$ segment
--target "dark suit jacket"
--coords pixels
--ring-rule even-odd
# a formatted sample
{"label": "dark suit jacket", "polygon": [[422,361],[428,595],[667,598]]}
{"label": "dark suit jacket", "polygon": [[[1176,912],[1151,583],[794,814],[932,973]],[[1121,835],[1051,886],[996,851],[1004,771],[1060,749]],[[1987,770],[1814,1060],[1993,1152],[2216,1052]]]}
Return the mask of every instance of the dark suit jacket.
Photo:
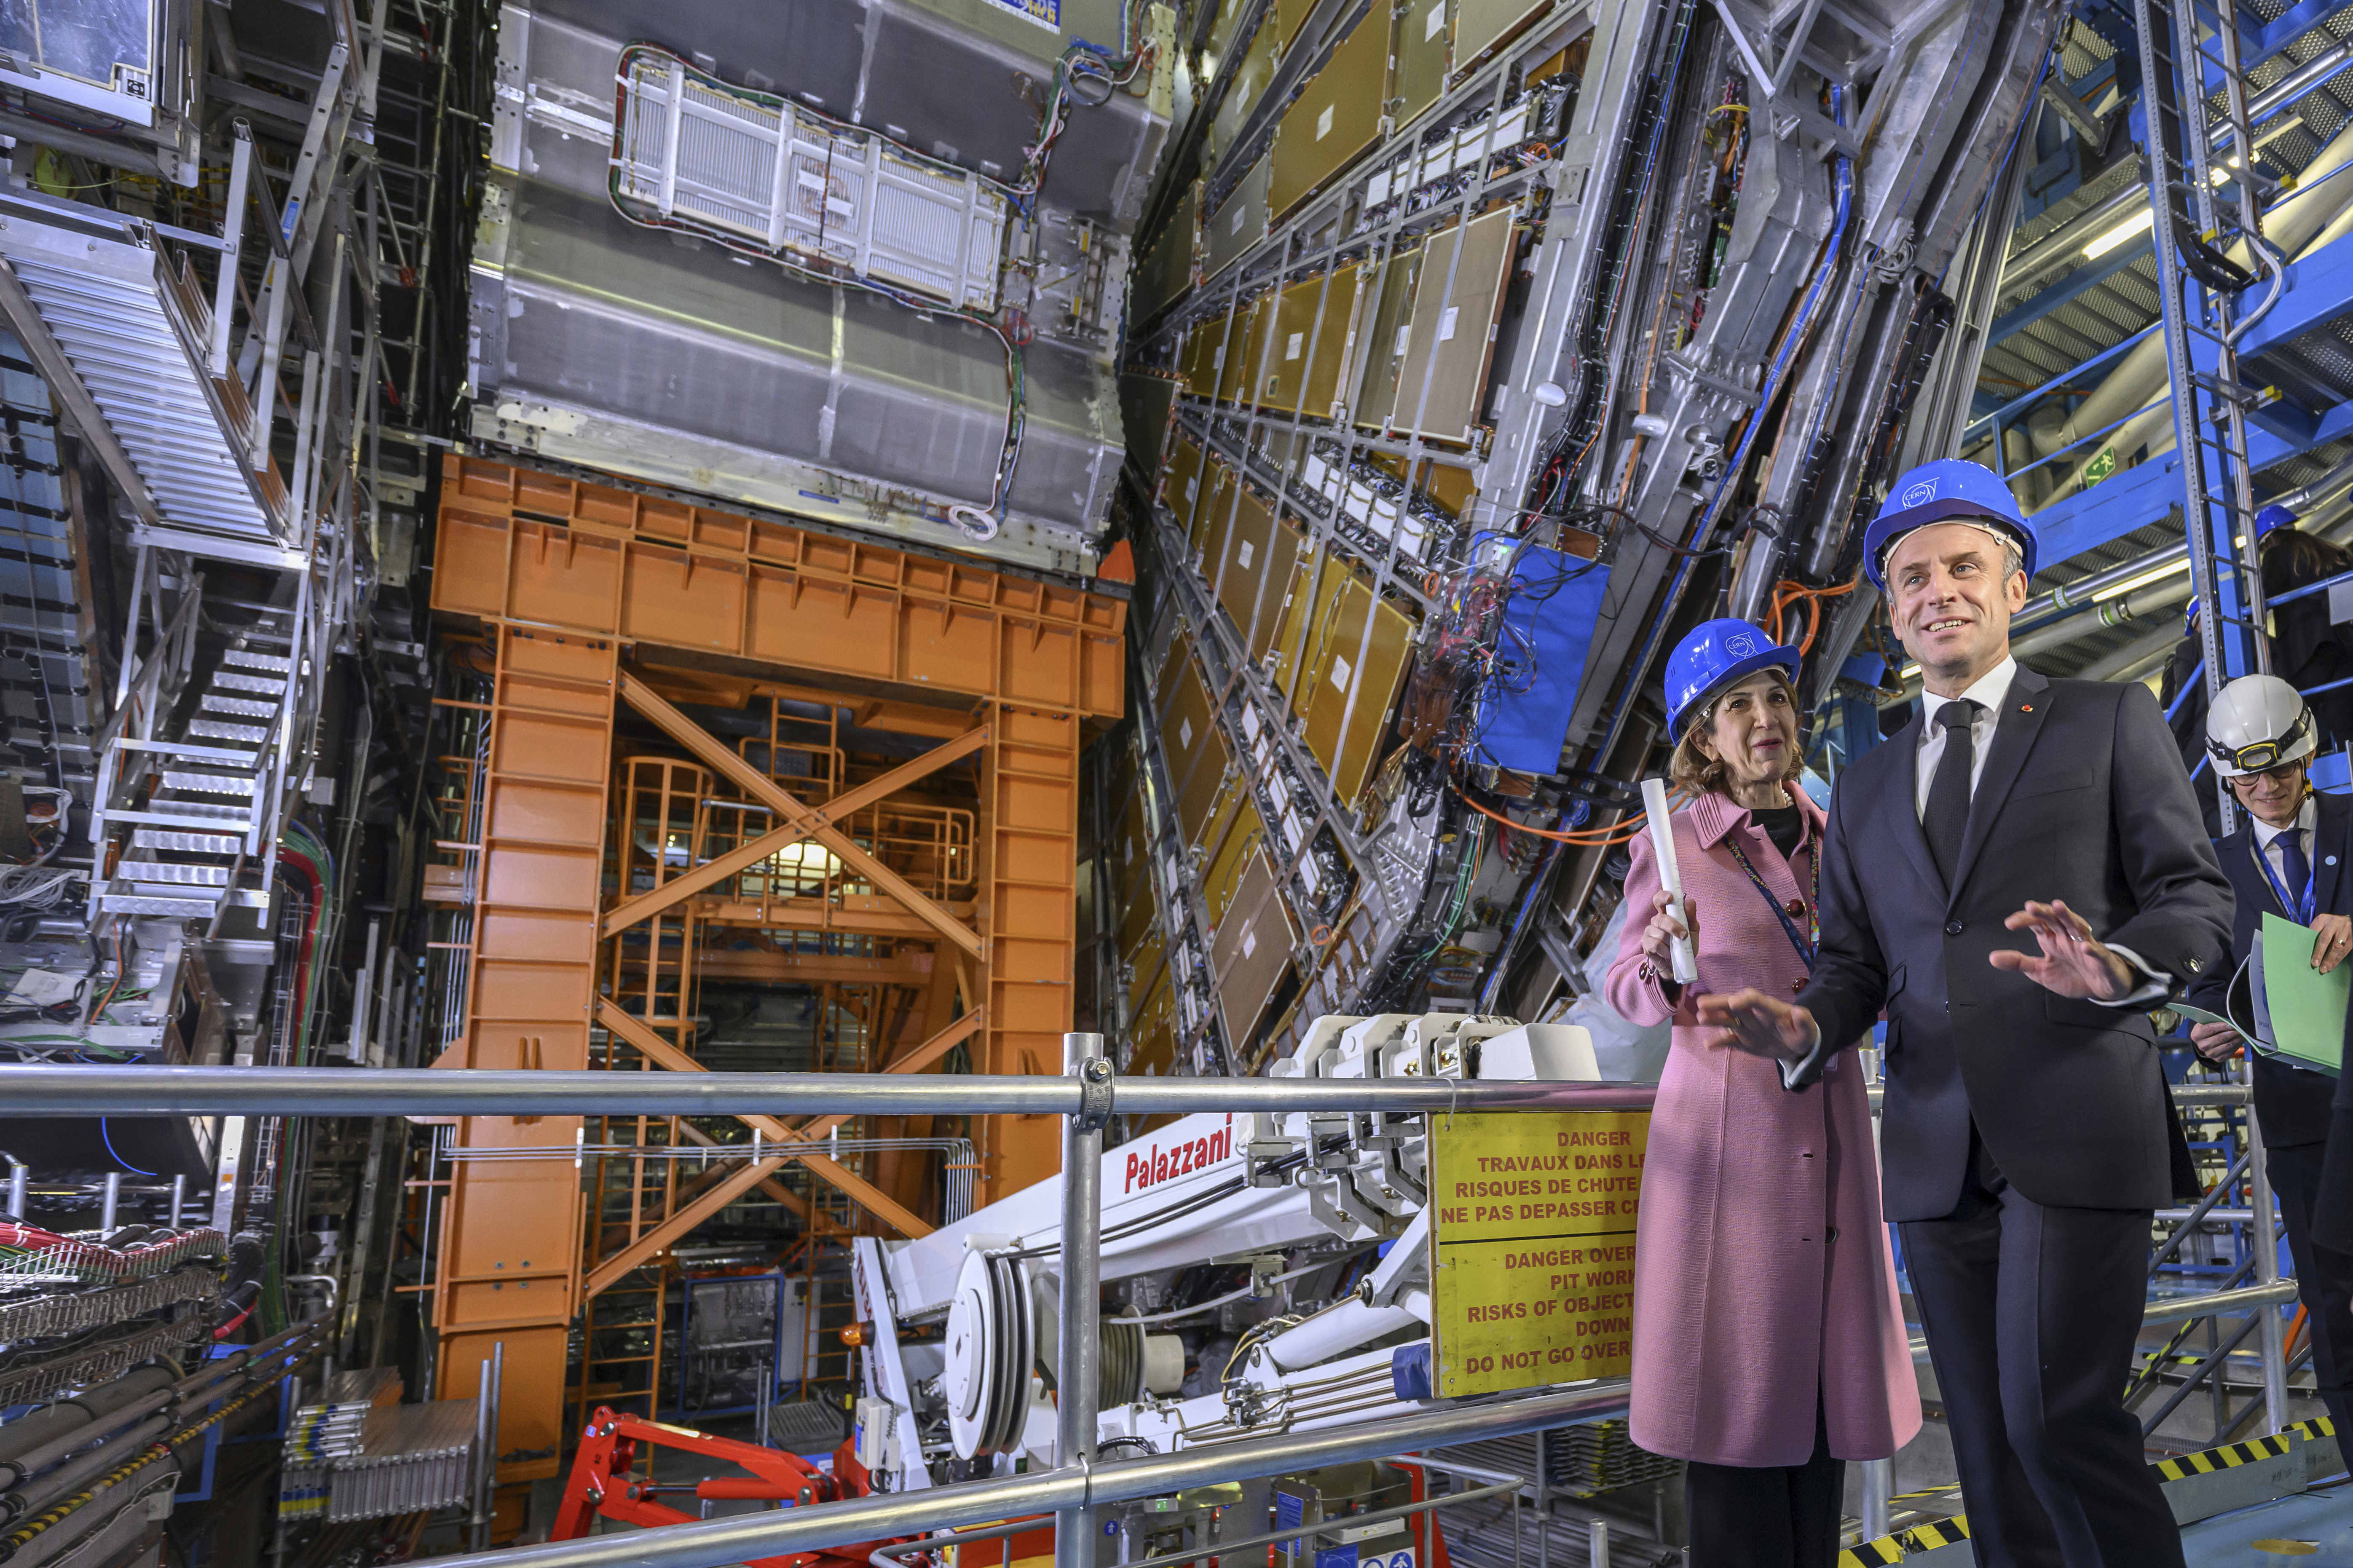
{"label": "dark suit jacket", "polygon": [[2022,1196],[2049,1206],[2150,1209],[2171,1202],[2166,1095],[2146,1013],[2059,996],[1987,961],[1996,949],[2037,950],[2034,941],[2002,925],[2030,900],[2063,900],[2105,939],[2130,948],[2160,973],[2191,984],[2226,962],[2232,900],[2160,710],[2143,685],[2048,680],[2021,667],[1998,717],[1962,847],[1957,888],[1947,891],[1935,866],[1915,808],[1920,718],[1849,766],[1832,797],[1821,884],[1821,943],[1814,976],[1797,1002],[1811,1010],[1826,1040],[1852,1040],[1884,1009],[1888,1026],[1882,1147],[1888,1219],[1941,1218],[1958,1204],[1973,1117],[1992,1159]]}
{"label": "dark suit jacket", "polygon": [[[2253,1061],[2253,1099],[2265,1143],[2280,1145],[2323,1142],[2327,1138],[2336,1079],[2258,1053]],[[2231,963],[2210,973],[2187,990],[2185,1001],[2220,1015],[2232,972],[2247,959],[2264,911],[2295,917],[2283,907],[2255,859],[2255,843],[2251,825],[2221,838],[2216,845],[2221,866],[2236,896]],[[2353,844],[2353,798],[2317,793],[2312,860],[2317,913],[2353,914],[2353,876],[2347,876],[2346,861]]]}

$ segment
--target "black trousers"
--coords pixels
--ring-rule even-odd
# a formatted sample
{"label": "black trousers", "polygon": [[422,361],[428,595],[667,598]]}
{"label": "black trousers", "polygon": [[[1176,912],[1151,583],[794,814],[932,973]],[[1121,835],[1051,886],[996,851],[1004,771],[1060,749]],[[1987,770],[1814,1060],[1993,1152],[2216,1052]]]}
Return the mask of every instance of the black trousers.
{"label": "black trousers", "polygon": [[2326,1142],[2267,1148],[2267,1173],[2280,1205],[2302,1302],[2308,1320],[2316,1389],[2339,1435],[2353,1435],[2353,1420],[2348,1420],[2353,1368],[2353,1257],[2314,1239],[2313,1216],[2320,1196]]}
{"label": "black trousers", "polygon": [[1788,1467],[1750,1467],[1690,1463],[1685,1470],[1690,1568],[1833,1568],[1838,1555],[1842,1510],[1843,1464],[1831,1456],[1824,1414],[1819,1405],[1813,1454],[1804,1464]]}
{"label": "black trousers", "polygon": [[2144,1309],[2151,1213],[2037,1205],[2010,1188],[1972,1135],[1972,1169],[1957,1210],[1944,1219],[1904,1224],[1905,1258],[1948,1421],[1970,1531],[1980,1568],[2183,1568],[2179,1529],[2145,1458],[2138,1422],[2121,1404]]}

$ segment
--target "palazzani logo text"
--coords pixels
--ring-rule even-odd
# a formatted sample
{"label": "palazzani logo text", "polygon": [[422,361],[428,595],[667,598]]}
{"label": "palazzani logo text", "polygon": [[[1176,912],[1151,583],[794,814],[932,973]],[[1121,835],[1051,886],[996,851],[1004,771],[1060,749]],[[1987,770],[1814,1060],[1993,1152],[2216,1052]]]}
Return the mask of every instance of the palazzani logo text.
{"label": "palazzani logo text", "polygon": [[1199,1171],[1231,1155],[1233,1142],[1232,1116],[1227,1115],[1223,1128],[1214,1133],[1165,1147],[1155,1140],[1142,1150],[1128,1152],[1124,1192],[1140,1191],[1172,1178]]}

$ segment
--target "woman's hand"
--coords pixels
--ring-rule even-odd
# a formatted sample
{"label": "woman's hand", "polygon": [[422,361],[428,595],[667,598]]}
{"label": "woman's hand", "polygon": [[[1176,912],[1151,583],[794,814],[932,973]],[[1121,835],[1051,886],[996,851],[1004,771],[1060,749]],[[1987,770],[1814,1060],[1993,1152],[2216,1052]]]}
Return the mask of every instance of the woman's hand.
{"label": "woman's hand", "polygon": [[1688,898],[1683,900],[1685,917],[1692,922],[1689,927],[1676,918],[1674,910],[1675,896],[1662,888],[1653,894],[1652,913],[1641,934],[1641,950],[1663,976],[1672,977],[1672,942],[1693,935],[1696,925],[1695,902]]}

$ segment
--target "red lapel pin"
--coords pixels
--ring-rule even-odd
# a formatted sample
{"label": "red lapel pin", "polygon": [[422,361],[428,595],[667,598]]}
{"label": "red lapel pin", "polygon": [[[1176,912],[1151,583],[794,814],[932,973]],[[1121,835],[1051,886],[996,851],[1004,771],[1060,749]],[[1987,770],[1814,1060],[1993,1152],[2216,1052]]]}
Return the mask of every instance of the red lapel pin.
{"label": "red lapel pin", "polygon": [[2020,710],[2023,713],[2031,713],[2034,710],[2031,704],[2021,704]]}

